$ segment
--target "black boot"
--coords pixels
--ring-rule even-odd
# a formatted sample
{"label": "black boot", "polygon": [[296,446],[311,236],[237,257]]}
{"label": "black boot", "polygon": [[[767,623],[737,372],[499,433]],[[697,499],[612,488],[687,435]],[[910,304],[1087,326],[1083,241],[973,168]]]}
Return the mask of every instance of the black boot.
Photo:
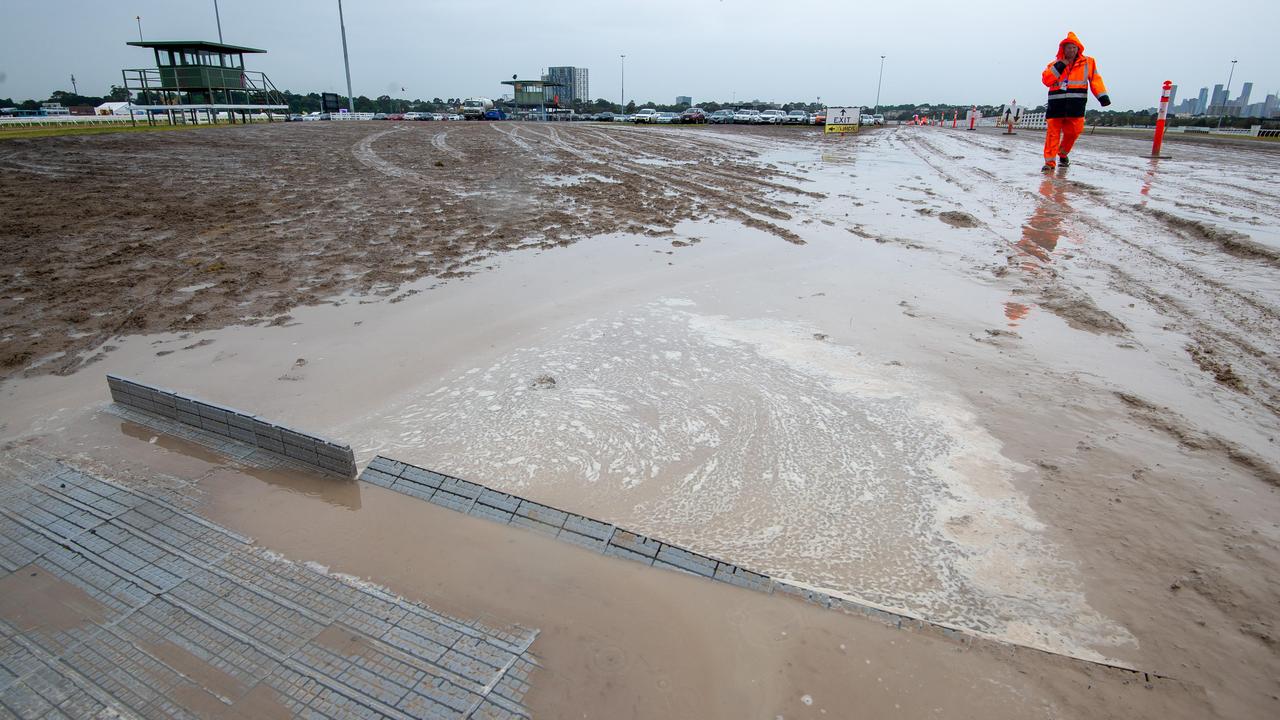
{"label": "black boot", "polygon": [[1061,166],[1066,167],[1070,165],[1069,157],[1065,156],[1059,156],[1059,162]]}

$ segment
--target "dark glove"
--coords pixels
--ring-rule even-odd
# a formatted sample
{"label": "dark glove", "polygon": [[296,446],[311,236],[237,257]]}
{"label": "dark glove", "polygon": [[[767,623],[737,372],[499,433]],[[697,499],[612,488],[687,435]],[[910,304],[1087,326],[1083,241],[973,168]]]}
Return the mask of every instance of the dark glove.
{"label": "dark glove", "polygon": [[1064,71],[1066,67],[1066,63],[1062,60],[1055,62],[1053,66],[1056,71],[1060,74]]}
{"label": "dark glove", "polygon": [[1099,102],[1102,107],[1106,107],[1111,104],[1111,100],[1107,94],[1104,94],[1098,97]]}

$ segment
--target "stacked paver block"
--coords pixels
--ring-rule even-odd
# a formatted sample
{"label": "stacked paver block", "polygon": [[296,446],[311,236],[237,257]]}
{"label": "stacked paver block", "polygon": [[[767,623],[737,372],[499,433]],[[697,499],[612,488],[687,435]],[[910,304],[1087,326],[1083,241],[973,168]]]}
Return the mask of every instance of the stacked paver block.
{"label": "stacked paver block", "polygon": [[[272,556],[243,537],[146,494],[117,486],[42,457],[40,462],[0,463],[0,581],[21,583],[44,573],[87,595],[93,619],[75,626],[20,628],[0,618],[0,717],[188,717],[208,711],[190,704],[193,693],[208,703],[234,703],[250,694],[296,716],[315,718],[528,718],[522,703],[535,662],[528,651],[535,634],[519,628],[499,630],[445,616],[374,587],[358,586]],[[210,668],[219,686],[206,688],[187,669],[193,662]],[[227,705],[227,716],[248,716]]]}
{"label": "stacked paver block", "polygon": [[137,381],[109,374],[107,378],[113,402],[176,421],[185,425],[287,457],[328,474],[351,478],[357,474],[352,448],[312,434],[302,432],[261,418],[252,414],[183,395],[171,390],[147,385]]}

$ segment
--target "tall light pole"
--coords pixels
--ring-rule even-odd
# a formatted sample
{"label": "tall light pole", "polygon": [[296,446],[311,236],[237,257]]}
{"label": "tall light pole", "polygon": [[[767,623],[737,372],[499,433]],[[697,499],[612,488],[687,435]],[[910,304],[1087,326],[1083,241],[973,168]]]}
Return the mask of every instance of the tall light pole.
{"label": "tall light pole", "polygon": [[140,16],[135,16],[135,20],[137,21],[138,30],[139,34],[139,42],[144,42],[143,36]]}
{"label": "tall light pole", "polygon": [[886,56],[881,54],[880,58],[881,60],[877,90],[875,108],[873,111],[873,115],[878,113],[878,107],[882,83],[884,62]]}
{"label": "tall light pole", "polygon": [[217,24],[219,43],[223,43],[223,38],[221,26],[220,21],[220,15],[217,0],[214,0],[215,16]]}
{"label": "tall light pole", "polygon": [[78,95],[78,91],[77,82],[73,73],[72,75],[71,73],[70,78],[73,88],[73,94]]}
{"label": "tall light pole", "polygon": [[625,54],[620,55],[621,63],[621,100],[620,115],[626,115],[625,108],[626,104],[625,99]]}
{"label": "tall light pole", "polygon": [[1217,129],[1221,129],[1223,117],[1228,111],[1229,96],[1231,83],[1237,59],[1233,59],[1231,62],[1232,64],[1222,103],[1222,113],[1219,118]]}
{"label": "tall light pole", "polygon": [[354,113],[354,100],[351,83],[349,65],[349,60],[342,6],[342,0],[338,0],[338,5],[340,20],[340,26],[343,50],[348,96],[348,108],[349,112]]}

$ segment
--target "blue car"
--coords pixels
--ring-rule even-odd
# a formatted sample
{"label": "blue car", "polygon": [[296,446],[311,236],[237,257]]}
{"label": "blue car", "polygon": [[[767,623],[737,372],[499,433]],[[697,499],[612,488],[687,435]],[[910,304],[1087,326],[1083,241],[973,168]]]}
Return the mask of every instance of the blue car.
{"label": "blue car", "polygon": [[484,113],[484,120],[505,120],[509,118],[504,112],[498,109],[490,109]]}

